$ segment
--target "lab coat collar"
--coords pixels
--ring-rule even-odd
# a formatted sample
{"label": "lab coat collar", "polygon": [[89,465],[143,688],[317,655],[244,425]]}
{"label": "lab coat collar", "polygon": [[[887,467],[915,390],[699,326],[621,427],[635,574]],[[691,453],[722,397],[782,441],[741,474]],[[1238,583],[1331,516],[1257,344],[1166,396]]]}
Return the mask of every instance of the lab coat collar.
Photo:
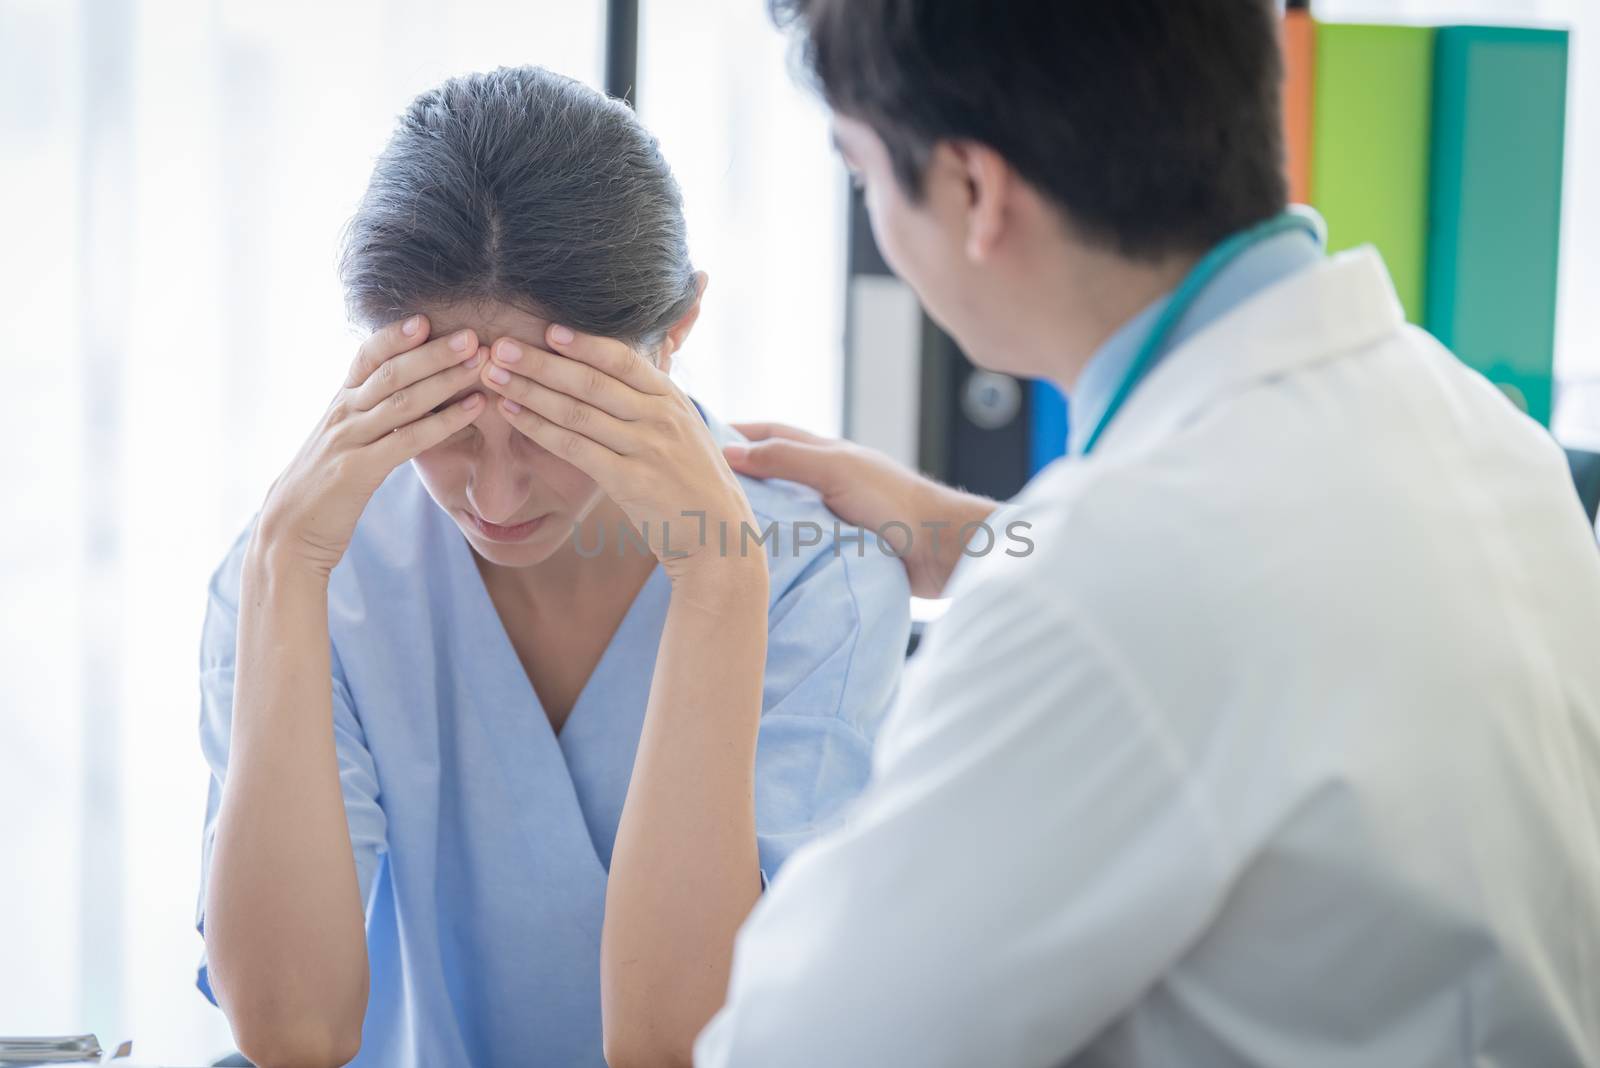
{"label": "lab coat collar", "polygon": [[1112,421],[1091,460],[1138,453],[1160,442],[1216,402],[1266,379],[1280,377],[1321,362],[1349,355],[1403,327],[1403,311],[1384,263],[1375,249],[1364,245],[1293,274],[1255,295],[1175,348],[1133,392],[1123,413]]}

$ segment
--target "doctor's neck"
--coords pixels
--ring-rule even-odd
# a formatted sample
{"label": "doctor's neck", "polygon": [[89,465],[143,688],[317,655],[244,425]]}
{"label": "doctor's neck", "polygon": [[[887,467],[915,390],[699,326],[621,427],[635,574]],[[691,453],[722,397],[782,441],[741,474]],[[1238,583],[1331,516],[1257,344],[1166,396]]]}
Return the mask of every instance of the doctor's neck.
{"label": "doctor's neck", "polygon": [[1053,330],[1062,341],[1053,354],[1053,367],[1045,373],[1064,389],[1071,388],[1090,359],[1117,331],[1159,299],[1175,290],[1201,257],[1200,253],[1171,252],[1154,261],[1133,260],[1108,250],[1078,244],[1062,255],[1060,268],[1061,288],[1053,295],[1040,293],[1037,308],[1042,330]]}
{"label": "doctor's neck", "polygon": [[1176,289],[1202,254],[1174,251],[1155,258],[1130,258],[1100,243],[1090,243],[1059,233],[1041,233],[1013,251],[1014,261],[1002,267],[993,295],[1001,313],[992,319],[1005,332],[987,349],[1006,353],[1004,371],[1048,379],[1069,394],[1087,363],[1112,335],[1151,304]]}

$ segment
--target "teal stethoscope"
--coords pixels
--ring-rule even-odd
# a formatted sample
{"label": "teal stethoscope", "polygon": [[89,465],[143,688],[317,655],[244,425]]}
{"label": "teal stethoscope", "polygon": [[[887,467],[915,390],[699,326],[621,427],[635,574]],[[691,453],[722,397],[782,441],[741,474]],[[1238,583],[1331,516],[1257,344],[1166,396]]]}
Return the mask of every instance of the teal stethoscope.
{"label": "teal stethoscope", "polygon": [[1205,289],[1221,271],[1247,250],[1284,232],[1299,231],[1309,234],[1321,248],[1326,248],[1326,227],[1320,216],[1310,209],[1294,206],[1280,215],[1231,236],[1216,246],[1195,265],[1174,292],[1142,343],[1106,408],[1085,442],[1082,454],[1088,455],[1144,376],[1153,365],[1178,324],[1193,307]]}

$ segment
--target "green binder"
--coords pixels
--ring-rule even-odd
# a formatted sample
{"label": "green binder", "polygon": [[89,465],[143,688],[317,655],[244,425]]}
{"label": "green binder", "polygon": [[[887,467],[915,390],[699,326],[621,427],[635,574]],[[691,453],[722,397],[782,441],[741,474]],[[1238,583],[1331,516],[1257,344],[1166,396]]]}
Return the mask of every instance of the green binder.
{"label": "green binder", "polygon": [[1438,30],[1435,89],[1436,111],[1432,158],[1432,201],[1426,327],[1463,360],[1487,376],[1536,419],[1548,424],[1551,412],[1567,68],[1567,34],[1562,31],[1480,27],[1450,27]]}
{"label": "green binder", "polygon": [[1409,320],[1422,323],[1427,245],[1430,128],[1432,115],[1434,28],[1318,23],[1316,40],[1311,199],[1329,225],[1329,249],[1336,251],[1367,243],[1375,245],[1384,257]]}

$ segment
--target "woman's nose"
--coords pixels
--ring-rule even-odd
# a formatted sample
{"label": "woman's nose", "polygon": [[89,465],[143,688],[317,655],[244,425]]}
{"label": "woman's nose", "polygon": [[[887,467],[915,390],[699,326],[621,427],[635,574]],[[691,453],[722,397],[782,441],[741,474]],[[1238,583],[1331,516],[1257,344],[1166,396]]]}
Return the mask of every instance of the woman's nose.
{"label": "woman's nose", "polygon": [[530,481],[525,471],[505,457],[486,458],[479,460],[470,474],[466,488],[467,499],[480,518],[492,523],[508,525],[526,518],[518,515],[529,495]]}

